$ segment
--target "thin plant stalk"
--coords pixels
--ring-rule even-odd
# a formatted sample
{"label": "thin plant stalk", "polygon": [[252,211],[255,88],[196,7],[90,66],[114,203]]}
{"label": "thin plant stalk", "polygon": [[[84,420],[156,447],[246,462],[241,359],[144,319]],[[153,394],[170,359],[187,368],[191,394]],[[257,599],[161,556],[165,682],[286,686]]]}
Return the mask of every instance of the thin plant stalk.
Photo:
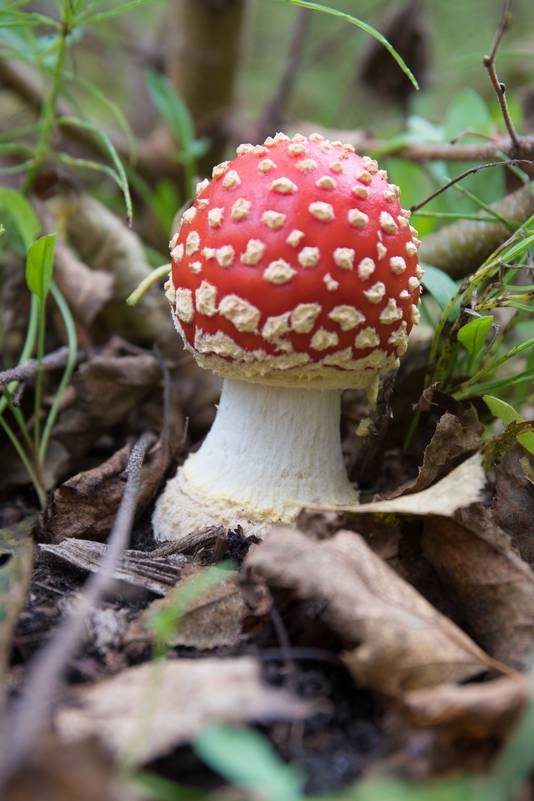
{"label": "thin plant stalk", "polygon": [[34,448],[36,460],[38,458],[41,426],[40,421],[42,397],[43,375],[42,362],[44,355],[45,341],[46,303],[46,299],[41,299],[39,303],[37,343],[37,359],[38,365],[35,384],[34,409]]}
{"label": "thin plant stalk", "polygon": [[67,342],[69,350],[67,363],[62,377],[53,401],[44,427],[39,449],[39,461],[42,465],[45,459],[51,433],[60,409],[62,399],[66,388],[69,382],[76,365],[77,355],[77,336],[74,321],[67,303],[56,285],[53,281],[50,287],[50,291],[60,311],[67,334]]}
{"label": "thin plant stalk", "polygon": [[[32,294],[28,326],[25,340],[18,363],[19,365],[30,359],[34,351],[36,338],[39,303],[38,298]],[[0,416],[8,404],[7,396],[0,397]],[[13,395],[18,385],[18,381],[13,381],[5,388]]]}
{"label": "thin plant stalk", "polygon": [[43,106],[40,124],[40,132],[33,159],[24,184],[24,189],[26,193],[30,191],[34,183],[39,170],[46,159],[53,130],[56,107],[61,87],[63,69],[66,51],[66,40],[71,27],[67,20],[69,4],[69,0],[64,3],[65,17],[61,26],[57,47],[56,59],[52,75],[52,82],[49,94]]}
{"label": "thin plant stalk", "polygon": [[26,453],[25,452],[12,428],[2,416],[0,416],[0,426],[3,428],[11,443],[15,449],[33,484],[39,500],[40,506],[44,509],[46,501],[46,494],[44,488],[40,479],[35,472]]}

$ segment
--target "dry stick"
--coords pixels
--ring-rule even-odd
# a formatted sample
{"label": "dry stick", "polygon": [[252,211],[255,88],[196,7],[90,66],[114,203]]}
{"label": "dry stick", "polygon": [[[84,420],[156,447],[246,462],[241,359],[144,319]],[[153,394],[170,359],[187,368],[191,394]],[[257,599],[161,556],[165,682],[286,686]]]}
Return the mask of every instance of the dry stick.
{"label": "dry stick", "polygon": [[522,163],[525,164],[530,164],[534,163],[531,159],[510,159],[509,160],[487,163],[475,166],[464,171],[433,192],[420,202],[411,206],[410,211],[414,213],[433,199],[464,178],[483,169]]}
{"label": "dry stick", "polygon": [[520,140],[510,115],[505,95],[505,84],[499,80],[495,66],[495,60],[498,49],[505,33],[509,27],[511,19],[511,10],[512,0],[505,0],[502,13],[501,20],[497,29],[489,55],[483,56],[483,63],[487,70],[489,77],[498,99],[503,119],[513,145],[513,156],[522,153],[522,149]]}
{"label": "dry stick", "polygon": [[145,455],[157,439],[154,434],[147,432],[140,437],[133,447],[126,467],[127,479],[123,495],[108,542],[107,550],[101,562],[100,570],[88,580],[85,588],[68,617],[59,627],[56,633],[31,664],[26,682],[21,694],[5,718],[2,732],[0,754],[0,789],[15,771],[23,764],[49,720],[59,691],[66,666],[83,637],[85,622],[89,613],[99,602],[111,583],[114,570],[126,547],[135,515],[141,470]]}
{"label": "dry stick", "polygon": [[[359,130],[349,130],[319,126],[315,123],[301,122],[291,126],[291,130],[309,133],[316,131],[333,140],[339,139],[353,145],[360,152],[373,152],[382,157],[393,156],[421,163],[434,160],[455,162],[470,161],[488,161],[499,157],[511,155],[515,146],[513,141],[507,136],[491,138],[489,142],[482,144],[469,144],[461,145],[455,144],[425,143],[394,147],[388,142],[371,137]],[[534,155],[534,135],[519,136],[521,155],[526,158]]]}
{"label": "dry stick", "polygon": [[[420,163],[433,160],[457,162],[487,161],[503,155],[515,155],[516,143],[509,137],[499,137],[484,145],[416,144],[391,150],[390,144],[351,130],[331,130],[319,127],[319,131],[333,139],[339,139],[355,145],[357,149],[368,152],[386,150],[388,154]],[[41,87],[35,75],[15,63],[0,59],[0,77],[2,84],[10,88],[22,99],[38,111],[42,103]],[[174,176],[181,174],[181,165],[174,159],[171,150],[167,153],[154,145],[150,139],[140,142],[135,167],[141,174],[152,177],[159,175]],[[102,155],[101,144],[87,131],[71,127],[62,127],[62,134],[94,154]],[[110,137],[117,151],[123,160],[129,161],[129,147],[127,141],[116,132],[110,132]],[[526,157],[534,155],[534,135],[518,136],[521,154]],[[242,137],[242,121],[238,121],[231,131],[231,137],[239,141]],[[60,100],[58,110],[62,116],[71,116],[72,109]],[[317,124],[310,125],[303,123],[293,128],[318,130]]]}
{"label": "dry stick", "polygon": [[[25,381],[34,376],[39,369],[39,362],[35,359],[31,359],[13,368],[0,372],[0,388],[7,385],[13,381]],[[47,371],[62,368],[67,364],[69,353],[69,347],[64,346],[45,356],[42,361],[40,369]],[[79,352],[77,362],[85,360],[86,356],[83,352]]]}

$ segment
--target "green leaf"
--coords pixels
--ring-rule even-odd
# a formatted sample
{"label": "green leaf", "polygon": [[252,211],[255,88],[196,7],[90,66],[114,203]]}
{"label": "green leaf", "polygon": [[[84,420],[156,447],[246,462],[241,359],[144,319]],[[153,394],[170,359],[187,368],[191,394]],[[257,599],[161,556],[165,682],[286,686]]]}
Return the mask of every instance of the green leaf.
{"label": "green leaf", "polygon": [[78,24],[82,23],[86,25],[104,21],[146,5],[154,0],[131,0],[118,6],[93,14],[86,14],[82,13],[76,20]]}
{"label": "green leaf", "polygon": [[[378,801],[484,801],[484,796],[479,790],[479,780],[474,777],[468,776],[421,782],[407,781],[378,777],[364,780],[356,785],[352,792],[339,794],[338,801]],[[329,797],[328,801],[335,801],[335,797]]]}
{"label": "green leaf", "polygon": [[[428,264],[422,264],[426,272],[421,281],[426,290],[434,297],[441,309],[445,308],[457,291],[457,285],[449,275],[440,269]],[[454,307],[449,315],[449,319],[453,319],[457,313]]]}
{"label": "green leaf", "polygon": [[54,251],[56,239],[56,234],[50,234],[40,238],[33,243],[29,249],[26,264],[26,280],[29,290],[38,297],[41,302],[44,302],[49,290],[52,277],[54,260]]}
{"label": "green leaf", "polygon": [[[493,124],[490,110],[481,96],[474,89],[466,88],[459,92],[453,99],[448,109],[443,125],[445,138],[449,141],[459,134],[470,131],[486,135],[492,134]],[[480,142],[480,138],[466,137],[466,141],[476,141]]]}
{"label": "green leaf", "polygon": [[185,152],[189,152],[195,137],[194,124],[188,108],[177,94],[171,83],[162,75],[154,71],[146,71],[146,77],[147,83],[152,100],[157,109],[167,122],[180,145]]}
{"label": "green leaf", "polygon": [[384,46],[416,89],[419,89],[418,82],[410,69],[391,43],[378,31],[368,24],[361,20],[345,12],[314,2],[307,0],[286,0],[295,5],[318,11],[343,19],[359,28],[374,38]]}
{"label": "green leaf", "polygon": [[294,801],[303,797],[302,792],[304,778],[301,772],[294,767],[286,764],[278,757],[267,740],[257,732],[251,729],[233,727],[225,725],[214,725],[204,729],[194,742],[193,748],[203,761],[230,782],[252,791],[262,798],[272,801]]}
{"label": "green leaf", "polygon": [[214,798],[211,793],[196,789],[187,787],[152,773],[142,772],[133,776],[133,783],[139,786],[143,792],[142,795],[151,801],[209,801]]}
{"label": "green leaf", "polygon": [[28,250],[40,231],[41,227],[39,220],[31,205],[21,193],[14,189],[2,187],[0,190],[0,208],[6,211],[13,221],[20,234],[25,246],[26,250]]}
{"label": "green leaf", "polygon": [[[508,403],[496,397],[489,395],[483,395],[482,398],[488,407],[491,413],[496,417],[502,420],[506,427],[513,422],[524,422],[524,418]],[[525,433],[517,436],[517,440],[525,449],[534,455],[534,433]]]}
{"label": "green leaf", "polygon": [[458,341],[462,343],[467,350],[471,358],[475,358],[480,353],[486,342],[490,330],[494,322],[492,315],[475,318],[471,320],[459,329],[457,335]]}

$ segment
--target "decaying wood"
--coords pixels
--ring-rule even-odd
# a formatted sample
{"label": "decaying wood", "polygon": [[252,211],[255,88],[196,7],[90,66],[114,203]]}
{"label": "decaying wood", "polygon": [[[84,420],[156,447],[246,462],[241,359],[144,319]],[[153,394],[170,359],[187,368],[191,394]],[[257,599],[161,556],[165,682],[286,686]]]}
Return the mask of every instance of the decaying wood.
{"label": "decaying wood", "polygon": [[[176,583],[180,577],[181,571],[187,560],[181,554],[175,554],[171,557],[158,557],[149,552],[134,550],[126,550],[114,570],[112,576],[113,580],[140,587],[160,596],[164,596]],[[106,544],[89,540],[70,538],[58,544],[40,544],[39,549],[55,560],[91,573],[97,573],[108,548]]]}

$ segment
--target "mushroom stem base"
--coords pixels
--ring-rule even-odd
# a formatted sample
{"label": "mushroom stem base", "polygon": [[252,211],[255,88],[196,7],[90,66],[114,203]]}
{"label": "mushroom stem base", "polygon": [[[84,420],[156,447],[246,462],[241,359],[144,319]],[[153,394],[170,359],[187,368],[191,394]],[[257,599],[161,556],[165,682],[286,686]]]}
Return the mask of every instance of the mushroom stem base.
{"label": "mushroom stem base", "polygon": [[174,478],[169,481],[156,506],[153,519],[154,534],[158,540],[178,539],[192,531],[210,525],[243,526],[247,534],[263,535],[271,522],[291,523],[303,507],[312,504],[340,506],[357,502],[357,492],[348,480],[343,462],[340,439],[340,390],[323,390],[264,386],[226,378],[216,419],[200,450],[190,456]]}

